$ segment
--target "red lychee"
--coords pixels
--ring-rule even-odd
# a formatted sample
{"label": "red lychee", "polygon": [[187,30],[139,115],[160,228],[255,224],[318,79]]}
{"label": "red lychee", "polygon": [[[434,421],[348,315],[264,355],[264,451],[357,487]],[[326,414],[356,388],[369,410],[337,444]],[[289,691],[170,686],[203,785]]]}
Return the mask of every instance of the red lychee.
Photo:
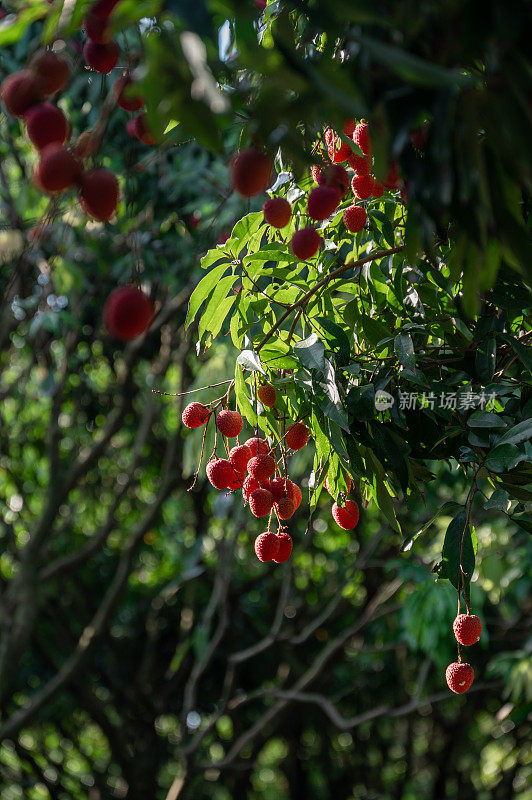
{"label": "red lychee", "polygon": [[97,16],[102,17],[109,17],[113,11],[120,1],[121,0],[97,0],[91,7],[91,13]]}
{"label": "red lychee", "polygon": [[235,491],[243,487],[245,479],[245,472],[241,472],[233,468],[233,473],[227,487],[229,491]]}
{"label": "red lychee", "polygon": [[102,222],[108,221],[115,213],[119,198],[119,188],[117,176],[110,170],[105,168],[98,168],[84,172],[81,177],[79,198],[83,210],[90,216]]}
{"label": "red lychee", "polygon": [[115,289],[106,300],[103,313],[103,321],[110,334],[121,341],[130,341],[146,331],[150,324],[154,313],[154,307],[151,299],[135,286],[128,286]]}
{"label": "red lychee", "polygon": [[262,13],[265,9],[267,5],[267,0],[254,0],[255,7]]}
{"label": "red lychee", "polygon": [[47,102],[30,107],[24,116],[27,128],[27,132],[31,141],[38,150],[41,150],[49,144],[54,143],[62,144],[66,139],[68,131],[68,126],[67,121],[62,111],[57,107]]}
{"label": "red lychee", "polygon": [[186,406],[182,413],[182,421],[185,426],[192,429],[200,427],[205,423],[209,416],[210,412],[208,408],[199,402],[192,402]]}
{"label": "red lychee", "polygon": [[271,407],[275,405],[277,395],[274,387],[269,384],[264,384],[258,387],[257,394],[258,398],[263,405],[267,407]]}
{"label": "red lychee", "polygon": [[48,50],[42,50],[35,54],[27,67],[37,75],[39,80],[40,90],[43,96],[49,96],[56,93],[66,86],[69,76],[69,65],[67,61],[52,51]]}
{"label": "red lychee", "polygon": [[344,122],[343,131],[345,135],[352,138],[357,125],[357,124],[355,119],[349,119]]}
{"label": "red lychee", "polygon": [[482,630],[482,623],[478,616],[471,614],[460,614],[454,619],[453,628],[456,639],[459,643],[465,646],[469,646],[475,644],[480,638]]}
{"label": "red lychee", "polygon": [[36,73],[30,70],[22,70],[9,75],[5,78],[0,86],[0,95],[8,112],[14,116],[22,117],[30,107],[38,103],[43,95],[40,80]]}
{"label": "red lychee", "polygon": [[290,498],[293,502],[295,506],[295,510],[297,510],[301,504],[302,500],[302,492],[299,486],[293,482],[289,478],[287,481],[287,493]]}
{"label": "red lychee", "polygon": [[470,687],[474,679],[474,670],[468,663],[454,662],[447,667],[445,675],[448,686],[454,693],[461,694],[466,692]]}
{"label": "red lychee", "polygon": [[383,185],[386,190],[393,191],[398,188],[399,180],[399,170],[397,162],[393,161],[390,165],[387,173],[383,182]]}
{"label": "red lychee", "polygon": [[273,506],[273,497],[270,491],[264,488],[259,488],[250,493],[248,497],[249,506],[253,515],[257,517],[261,517],[269,514]]}
{"label": "red lychee", "polygon": [[281,477],[277,477],[272,479],[269,483],[269,488],[276,502],[280,500],[283,496],[288,496],[287,483],[287,479]]}
{"label": "red lychee", "polygon": [[336,132],[329,128],[325,132],[325,140],[330,160],[334,163],[339,163],[344,162],[352,151],[349,145],[343,141],[336,133]]}
{"label": "red lychee", "polygon": [[374,188],[374,180],[372,176],[368,175],[355,175],[352,180],[351,185],[353,192],[357,198],[364,200],[372,196]]}
{"label": "red lychee", "polygon": [[287,561],[291,554],[293,545],[292,540],[288,533],[282,532],[277,534],[277,538],[279,541],[279,549],[276,555],[273,559],[274,562],[279,564]]}
{"label": "red lychee", "polygon": [[241,415],[238,411],[226,410],[221,410],[216,417],[216,426],[223,436],[230,438],[236,437],[241,431],[243,427],[243,420]]}
{"label": "red lychee", "polygon": [[270,478],[275,473],[275,459],[271,456],[267,454],[262,455],[253,456],[247,464],[248,473],[260,483],[262,483]]}
{"label": "red lychee", "polygon": [[369,128],[366,122],[362,121],[357,125],[353,134],[353,140],[360,148],[363,154],[368,157],[371,155],[371,143],[369,133]]}
{"label": "red lychee", "polygon": [[349,186],[349,175],[345,168],[337,164],[324,165],[320,168],[316,166],[312,166],[312,174],[315,181],[319,186],[327,185],[337,188],[343,197]]}
{"label": "red lychee", "polygon": [[299,450],[307,444],[310,434],[308,427],[303,422],[296,422],[289,427],[286,433],[285,440],[287,446],[293,450]]}
{"label": "red lychee", "polygon": [[87,37],[92,41],[99,44],[106,44],[111,38],[111,29],[109,24],[107,18],[101,17],[89,12],[83,21],[83,26]]}
{"label": "red lychee", "polygon": [[296,258],[302,261],[306,260],[314,256],[321,246],[322,238],[313,227],[305,227],[295,232],[292,237],[290,244],[291,249]]}
{"label": "red lychee", "polygon": [[119,77],[114,84],[113,89],[118,106],[127,111],[135,112],[141,109],[145,103],[144,97],[139,94],[135,93],[134,88],[135,84],[130,74]]}
{"label": "red lychee", "polygon": [[384,192],[384,185],[375,179],[373,179],[373,183],[372,194],[374,198],[381,198]]}
{"label": "red lychee", "polygon": [[355,528],[359,519],[359,511],[358,506],[354,500],[347,500],[344,507],[339,506],[335,501],[332,507],[332,515],[336,523],[345,530],[351,530]]}
{"label": "red lychee", "polygon": [[252,455],[263,455],[268,453],[270,449],[268,443],[265,439],[254,437],[252,437],[244,443],[251,449]]}
{"label": "red lychee", "polygon": [[358,232],[362,230],[367,220],[367,215],[366,211],[362,206],[353,205],[344,210],[343,217],[344,224],[347,230],[351,232]]}
{"label": "red lychee", "polygon": [[295,511],[295,505],[293,501],[290,497],[282,497],[279,501],[275,503],[276,511],[279,519],[286,520],[292,517]]}
{"label": "red lychee", "polygon": [[243,445],[238,445],[232,448],[229,453],[229,461],[236,470],[240,472],[245,472],[247,468],[247,465],[252,456],[251,449],[245,444]]}
{"label": "red lychee", "polygon": [[[332,496],[333,496],[330,488],[328,475],[327,475],[324,483],[324,487],[328,493]],[[346,477],[347,489],[347,493],[349,493],[351,489],[352,483],[351,477],[348,474]]]}
{"label": "red lychee", "polygon": [[321,220],[327,219],[336,210],[341,198],[339,190],[333,186],[322,185],[311,190],[308,199],[307,213],[312,219]]}
{"label": "red lychee", "polygon": [[265,562],[273,560],[278,555],[281,543],[278,536],[272,532],[268,531],[261,534],[256,538],[254,548],[256,554],[260,561]]}
{"label": "red lychee", "polygon": [[227,489],[234,477],[234,470],[229,461],[225,459],[214,459],[207,464],[206,469],[207,478],[213,487],[219,490]]}
{"label": "red lychee", "polygon": [[40,160],[37,167],[36,176],[39,186],[45,191],[51,193],[64,191],[74,185],[80,177],[81,171],[81,163],[62,145],[53,143],[46,146],[40,153]]}
{"label": "red lychee", "polygon": [[240,152],[233,160],[231,168],[231,181],[233,186],[242,196],[251,197],[259,194],[267,188],[270,178],[272,167],[272,163],[269,155],[254,148],[248,148]]}
{"label": "red lychee", "polygon": [[254,477],[249,476],[245,478],[242,488],[243,499],[247,502],[249,499],[249,495],[257,489],[261,488],[259,483]]}
{"label": "red lychee", "polygon": [[107,74],[115,68],[118,62],[120,54],[120,49],[116,41],[112,40],[104,44],[100,44],[89,40],[84,44],[83,53],[86,62],[91,69],[98,73]]}
{"label": "red lychee", "polygon": [[143,143],[147,145],[156,145],[156,140],[148,125],[148,121],[146,113],[143,112],[135,117],[133,121],[134,125],[134,135]]}
{"label": "red lychee", "polygon": [[276,228],[284,228],[288,223],[291,216],[291,204],[284,198],[282,197],[268,198],[263,205],[263,210],[265,221],[270,225]]}
{"label": "red lychee", "polygon": [[369,175],[370,169],[370,165],[368,160],[365,156],[361,156],[355,153],[351,153],[348,159],[349,166],[352,168],[357,175]]}

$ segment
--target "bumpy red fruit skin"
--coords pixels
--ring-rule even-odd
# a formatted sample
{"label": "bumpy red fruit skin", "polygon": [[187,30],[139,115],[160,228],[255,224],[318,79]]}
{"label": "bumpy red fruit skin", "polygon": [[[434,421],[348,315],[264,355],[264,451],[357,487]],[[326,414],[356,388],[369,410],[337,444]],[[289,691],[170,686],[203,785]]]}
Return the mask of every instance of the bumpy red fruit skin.
{"label": "bumpy red fruit skin", "polygon": [[99,73],[107,74],[113,70],[117,65],[120,54],[120,49],[116,41],[112,40],[105,44],[101,44],[88,40],[85,44],[83,50],[84,58],[91,69]]}
{"label": "bumpy red fruit skin", "polygon": [[384,192],[384,185],[375,179],[373,181],[372,192],[372,194],[374,198],[381,198]]}
{"label": "bumpy red fruit skin", "polygon": [[207,463],[206,472],[207,478],[211,484],[215,488],[219,490],[227,489],[234,476],[234,470],[229,461],[225,459],[216,459]]}
{"label": "bumpy red fruit skin", "polygon": [[52,51],[40,51],[34,55],[29,64],[29,69],[36,73],[39,79],[40,87],[43,96],[49,96],[56,93],[66,86],[69,76],[69,66],[67,61]]}
{"label": "bumpy red fruit skin", "polygon": [[310,434],[308,427],[303,422],[296,422],[290,426],[286,433],[285,440],[288,447],[293,450],[299,450],[307,444]]}
{"label": "bumpy red fruit skin", "polygon": [[258,397],[260,401],[264,406],[271,407],[275,405],[277,395],[274,387],[269,384],[264,384],[258,388],[257,393]]}
{"label": "bumpy red fruit skin", "polygon": [[113,90],[118,106],[127,111],[138,111],[145,105],[144,97],[133,92],[134,82],[130,75],[123,75],[114,83]]}
{"label": "bumpy red fruit skin", "polygon": [[362,206],[353,205],[344,210],[343,217],[344,224],[347,230],[351,232],[358,232],[362,230],[367,220],[367,215],[366,211]]}
{"label": "bumpy red fruit skin", "polygon": [[453,623],[453,628],[456,639],[459,643],[465,646],[469,646],[475,644],[480,638],[482,630],[482,623],[478,616],[471,614],[460,614],[455,619]]}
{"label": "bumpy red fruit skin", "polygon": [[252,456],[250,448],[246,444],[242,445],[238,445],[232,448],[229,453],[229,461],[238,472],[245,472],[247,468],[247,465]]}
{"label": "bumpy red fruit skin", "polygon": [[283,496],[288,496],[287,483],[287,479],[279,477],[276,477],[271,480],[269,484],[269,488],[276,502],[280,500]]}
{"label": "bumpy red fruit skin", "polygon": [[182,415],[182,421],[185,426],[192,429],[200,427],[205,423],[209,416],[210,412],[208,408],[199,402],[192,402],[184,408]]}
{"label": "bumpy red fruit skin", "polygon": [[284,520],[288,519],[292,517],[295,511],[295,505],[293,501],[290,497],[282,497],[279,501],[275,503],[276,510],[277,514],[280,519]]}
{"label": "bumpy red fruit skin", "polygon": [[132,286],[116,288],[108,297],[104,306],[103,319],[105,325],[112,336],[123,341],[130,341],[145,331],[149,327],[154,311],[152,300],[136,287]]}
{"label": "bumpy red fruit skin", "polygon": [[60,192],[74,185],[79,178],[81,173],[81,166],[79,162],[66,148],[59,144],[53,143],[46,146],[40,153],[40,160],[37,168],[36,175],[39,186],[45,191],[51,193]]}
{"label": "bumpy red fruit skin", "polygon": [[24,116],[28,135],[34,146],[40,151],[49,144],[54,143],[62,144],[66,139],[68,131],[68,125],[65,117],[62,111],[50,103],[46,102],[31,107]]}
{"label": "bumpy red fruit skin", "polygon": [[327,129],[325,132],[325,140],[330,160],[334,163],[342,163],[347,159],[351,151],[351,149],[347,143],[343,142],[333,129]]}
{"label": "bumpy red fruit skin", "polygon": [[43,95],[39,78],[33,71],[27,70],[21,70],[6,77],[3,81],[0,87],[0,95],[8,112],[14,116],[22,117],[30,107],[38,103]]}
{"label": "bumpy red fruit skin", "polygon": [[312,166],[312,172],[313,178],[319,186],[327,185],[337,188],[343,197],[349,186],[349,175],[345,168],[337,164],[325,165],[321,168],[317,166]]}
{"label": "bumpy red fruit skin", "polygon": [[282,532],[276,535],[279,541],[279,548],[277,553],[273,560],[277,564],[283,563],[288,560],[291,554],[293,545],[292,540],[288,533]]}
{"label": "bumpy red fruit skin", "polygon": [[257,489],[261,488],[259,483],[254,477],[249,476],[245,478],[242,488],[242,494],[245,501],[248,502],[250,494]]}
{"label": "bumpy red fruit skin", "polygon": [[294,503],[296,511],[301,504],[302,500],[302,492],[299,486],[293,482],[289,478],[287,481],[287,493],[290,498]]}
{"label": "bumpy red fruit skin", "polygon": [[272,163],[269,155],[254,148],[249,148],[240,152],[233,160],[231,168],[231,179],[233,187],[243,196],[248,197],[255,196],[263,192],[267,188],[270,178],[272,167]]}
{"label": "bumpy red fruit skin", "polygon": [[280,547],[279,537],[274,533],[269,531],[261,534],[256,538],[254,548],[256,554],[260,561],[265,562],[271,561],[273,559],[278,555]]}
{"label": "bumpy red fruit skin", "polygon": [[[324,483],[324,487],[328,493],[332,496],[332,493],[329,484],[328,474],[327,476]],[[350,476],[346,476],[347,490],[348,494],[349,493],[352,485],[352,481]]]}
{"label": "bumpy red fruit skin", "polygon": [[269,479],[275,473],[275,461],[273,457],[267,454],[262,455],[253,456],[248,463],[247,467],[249,475],[251,476],[261,483]]}
{"label": "bumpy red fruit skin", "polygon": [[357,198],[364,200],[372,196],[372,193],[374,189],[374,179],[369,175],[364,176],[362,175],[355,175],[352,180],[351,185],[353,192]]}
{"label": "bumpy red fruit skin", "polygon": [[253,438],[248,439],[245,443],[251,450],[253,456],[259,455],[263,455],[268,453],[270,448],[267,441],[263,439],[255,437],[251,437]]}
{"label": "bumpy red fruit skin", "polygon": [[231,438],[236,437],[241,431],[243,427],[243,420],[241,414],[237,411],[223,410],[216,416],[216,424],[222,435]]}
{"label": "bumpy red fruit skin", "polygon": [[291,205],[285,198],[279,197],[277,198],[270,198],[265,201],[263,205],[263,210],[265,221],[270,225],[276,228],[284,228],[288,223],[291,216]]}
{"label": "bumpy red fruit skin", "polygon": [[229,482],[227,487],[229,491],[235,491],[242,488],[245,480],[245,472],[241,472],[235,469],[234,468],[231,479]]}
{"label": "bumpy red fruit skin", "polygon": [[152,145],[156,144],[156,140],[148,126],[147,116],[144,112],[136,116],[133,122],[134,135],[143,143],[147,145]]}
{"label": "bumpy red fruit skin", "polygon": [[86,35],[90,40],[99,44],[106,44],[111,38],[111,32],[110,27],[106,18],[99,17],[89,12],[83,21],[83,24]]}
{"label": "bumpy red fruit skin", "polygon": [[105,168],[98,168],[82,173],[80,184],[80,203],[85,213],[97,220],[104,222],[108,221],[114,214],[118,205],[119,195],[118,179],[112,171]]}
{"label": "bumpy red fruit skin", "polygon": [[344,507],[340,507],[335,501],[332,508],[332,515],[336,523],[342,528],[346,530],[351,530],[355,528],[359,519],[359,510],[357,504],[352,500],[347,500]]}
{"label": "bumpy red fruit skin", "polygon": [[368,123],[362,122],[357,125],[353,134],[353,140],[360,148],[365,156],[371,156],[371,143],[369,133]]}
{"label": "bumpy red fruit skin", "polygon": [[257,517],[261,517],[269,514],[273,506],[273,497],[270,491],[263,488],[259,488],[250,493],[248,499],[250,509],[253,515]]}
{"label": "bumpy red fruit skin", "polygon": [[333,186],[322,185],[312,189],[309,195],[307,210],[308,214],[312,219],[321,220],[327,219],[336,209],[340,201],[341,197],[339,190]]}
{"label": "bumpy red fruit skin", "polygon": [[367,158],[354,153],[351,153],[348,159],[348,163],[357,175],[369,175],[370,170],[370,166],[369,162]]}
{"label": "bumpy red fruit skin", "polygon": [[445,675],[448,686],[454,693],[461,694],[466,692],[470,687],[474,679],[474,669],[467,663],[454,662],[447,667]]}
{"label": "bumpy red fruit skin", "polygon": [[305,227],[295,232],[292,237],[290,245],[293,253],[299,260],[306,260],[314,256],[321,246],[322,241],[321,237],[315,229],[311,227]]}
{"label": "bumpy red fruit skin", "polygon": [[349,119],[344,122],[343,131],[345,135],[352,138],[357,125],[356,120],[352,119]]}

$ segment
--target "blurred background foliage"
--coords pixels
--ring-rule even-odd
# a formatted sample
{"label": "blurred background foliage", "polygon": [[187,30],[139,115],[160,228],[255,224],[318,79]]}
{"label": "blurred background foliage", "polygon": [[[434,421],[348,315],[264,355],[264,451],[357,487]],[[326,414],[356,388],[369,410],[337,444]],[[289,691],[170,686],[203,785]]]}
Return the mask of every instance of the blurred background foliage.
{"label": "blurred background foliage", "polygon": [[[88,225],[67,196],[51,210],[31,182],[32,153],[18,122],[0,115],[1,287],[4,311],[0,324],[0,627],[0,787],[5,800],[85,800],[195,798],[402,800],[459,796],[464,800],[528,800],[532,662],[530,632],[530,539],[479,494],[472,514],[478,540],[477,566],[471,589],[473,609],[483,618],[484,635],[471,654],[476,682],[466,697],[452,696],[442,681],[444,668],[456,656],[451,627],[456,607],[456,592],[432,574],[450,517],[444,513],[406,551],[373,505],[364,509],[356,534],[337,530],[324,497],[308,528],[304,502],[290,529],[296,545],[289,563],[276,570],[255,560],[251,545],[262,524],[243,514],[238,498],[215,493],[202,479],[187,493],[199,454],[197,437],[184,434],[179,422],[183,399],[151,394],[154,386],[177,393],[225,379],[235,351],[223,340],[205,358],[183,334],[187,300],[199,272],[199,258],[248,208],[228,190],[227,155],[237,147],[240,129],[185,108],[191,82],[174,46],[180,25],[200,32],[216,79],[232,81],[233,61],[218,59],[217,26],[232,17],[239,56],[233,65],[243,85],[231,102],[245,106],[251,89],[250,135],[283,146],[297,162],[306,140],[297,127],[303,111],[311,134],[323,117],[339,121],[353,111],[382,121],[382,140],[407,165],[410,129],[429,119],[428,147],[412,181],[413,233],[451,222],[474,242],[466,263],[480,275],[476,252],[488,235],[511,267],[531,264],[507,243],[508,213],[522,243],[523,217],[512,205],[517,186],[529,179],[523,138],[530,116],[513,121],[506,88],[517,94],[529,68],[520,47],[526,32],[521,4],[499,4],[383,4],[378,17],[370,3],[298,4],[303,14],[282,13],[271,3],[260,26],[278,43],[265,54],[256,47],[257,12],[246,4],[168,4],[163,9],[174,21],[163,37],[146,28],[149,98],[166,86],[167,120],[180,121],[152,151],[125,136],[125,113],[112,114],[100,160],[120,174],[124,200],[114,226]],[[161,311],[151,336],[123,347],[109,338],[101,323],[101,307],[111,289],[139,274]],[[413,537],[450,501],[463,502],[469,486],[455,463],[431,465],[436,478],[399,510],[401,525]],[[487,136],[489,190],[473,220],[469,212],[484,173],[455,167],[469,129],[447,127],[463,107],[473,116],[481,103],[497,123],[499,139]],[[21,15],[0,28],[2,77],[21,66],[42,37],[43,2],[1,4]],[[76,133],[93,125],[111,84],[79,69],[60,101]],[[301,37],[311,55],[316,34],[326,49],[349,28],[357,45],[354,71],[342,71],[319,56],[304,70],[294,57],[293,36]],[[442,68],[468,72],[493,50],[491,88],[449,85],[439,71],[413,81],[420,63],[399,58],[403,50]],[[304,488],[312,461],[302,452],[292,459],[291,474]],[[124,1],[124,20],[144,17],[147,4]],[[493,200],[501,184],[508,202],[501,217]],[[68,44],[70,58],[79,66],[79,33]],[[219,131],[218,155],[200,146]],[[383,48],[399,25],[393,52]],[[287,86],[300,89],[300,102],[285,91]],[[136,39],[134,27],[119,35]]]}

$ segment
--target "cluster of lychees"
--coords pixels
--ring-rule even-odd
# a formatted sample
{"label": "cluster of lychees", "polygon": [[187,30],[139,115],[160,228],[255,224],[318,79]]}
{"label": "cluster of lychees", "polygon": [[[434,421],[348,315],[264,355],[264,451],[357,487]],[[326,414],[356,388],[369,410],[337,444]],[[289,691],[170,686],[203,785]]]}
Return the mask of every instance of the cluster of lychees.
{"label": "cluster of lychees", "polygon": [[[193,402],[184,409],[182,416],[183,424],[189,428],[200,428],[214,416],[217,431],[224,439],[228,458],[219,458],[213,453],[206,467],[206,474],[209,481],[216,489],[231,491],[241,490],[243,499],[254,516],[258,518],[269,516],[268,530],[258,536],[255,542],[255,552],[259,560],[281,563],[288,559],[292,550],[292,539],[282,526],[283,522],[291,518],[302,502],[302,490],[283,471],[286,462],[283,454],[280,466],[275,456],[275,450],[265,438],[252,437],[242,444],[237,442],[230,450],[228,440],[238,438],[243,428],[243,419],[239,412],[223,408],[218,412],[198,402]],[[288,427],[280,447],[297,452],[308,443],[310,435],[308,427],[300,420]],[[334,502],[332,514],[338,525],[345,529],[354,529],[359,519],[358,505],[353,501],[348,499],[343,507]],[[262,384],[257,391],[257,396],[263,406],[272,407],[276,401],[276,389],[270,384]],[[276,534],[270,530],[271,520],[274,511],[279,522],[279,530]],[[324,487],[329,488],[327,478]]]}
{"label": "cluster of lychees", "polygon": [[[307,216],[316,222],[328,219],[336,210],[346,195],[350,186],[355,197],[360,201],[381,197],[385,190],[394,191],[399,188],[399,174],[397,164],[392,162],[383,183],[379,182],[371,173],[372,165],[372,150],[368,124],[364,121],[348,120],[344,126],[344,136],[351,138],[364,155],[359,155],[330,128],[325,131],[325,140],[328,157],[331,163],[312,167],[312,175],[317,186],[310,191],[307,203]],[[272,163],[268,155],[255,148],[249,148],[237,154],[232,164],[232,182],[235,189],[245,197],[257,196],[267,188],[271,175]],[[293,253],[301,261],[315,256],[321,246],[323,240],[313,224],[298,229],[291,238],[290,246]],[[292,207],[286,198],[277,197],[266,200],[263,206],[264,219],[274,228],[284,228],[291,218]],[[352,232],[360,232],[367,221],[367,212],[363,205],[354,203],[343,210],[343,221],[346,229]],[[342,164],[346,162],[353,171],[352,176]]]}
{"label": "cluster of lychees", "polygon": [[[470,646],[476,643],[480,638],[482,630],[482,623],[478,616],[468,613],[466,614],[459,614],[455,619],[453,625],[454,634],[458,645]],[[473,682],[474,678],[474,671],[470,664],[462,662],[459,654],[459,660],[450,664],[446,670],[446,680],[449,687],[452,691],[458,694],[464,693],[469,689]]]}

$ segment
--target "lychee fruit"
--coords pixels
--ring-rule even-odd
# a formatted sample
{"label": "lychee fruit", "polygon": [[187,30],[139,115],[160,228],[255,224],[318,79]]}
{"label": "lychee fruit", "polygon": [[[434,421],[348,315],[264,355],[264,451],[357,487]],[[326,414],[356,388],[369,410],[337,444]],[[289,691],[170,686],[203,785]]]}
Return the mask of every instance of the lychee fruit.
{"label": "lychee fruit", "polygon": [[230,481],[227,487],[229,491],[235,491],[243,487],[245,479],[245,472],[241,472],[233,468],[233,473]]}
{"label": "lychee fruit", "polygon": [[216,426],[223,436],[230,438],[234,438],[242,431],[243,425],[243,420],[241,414],[237,411],[227,410],[227,409],[219,412],[216,418]]}
{"label": "lychee fruit", "polygon": [[245,444],[243,445],[238,445],[232,448],[229,453],[229,460],[232,465],[237,471],[245,473],[248,463],[252,456],[251,449]]}
{"label": "lychee fruit", "polygon": [[133,121],[134,125],[134,135],[143,143],[147,145],[156,145],[156,140],[148,125],[148,121],[146,113],[143,112],[135,117]]}
{"label": "lychee fruit", "polygon": [[116,100],[118,106],[127,111],[135,112],[141,109],[145,103],[144,97],[139,94],[135,93],[134,88],[135,84],[130,74],[119,77],[114,84],[113,89]]}
{"label": "lychee fruit", "polygon": [[325,132],[325,140],[330,160],[334,163],[339,163],[344,162],[352,151],[349,145],[343,141],[336,133],[336,132],[329,128]]}
{"label": "lychee fruit", "polygon": [[274,228],[284,228],[288,223],[291,216],[291,204],[284,198],[282,197],[268,198],[263,205],[263,210],[265,221]]}
{"label": "lychee fruit", "polygon": [[307,444],[310,434],[308,427],[303,422],[296,422],[289,427],[286,433],[285,440],[287,446],[293,450],[299,450]]}
{"label": "lychee fruit", "polygon": [[448,686],[454,693],[461,694],[466,692],[470,687],[474,679],[474,671],[470,664],[458,662],[452,662],[446,669],[445,675]]}
{"label": "lychee fruit", "polygon": [[90,216],[102,222],[108,221],[115,213],[119,198],[119,188],[117,176],[110,170],[106,168],[96,168],[83,173],[80,180],[80,203],[84,211]]}
{"label": "lychee fruit", "polygon": [[275,405],[277,395],[274,387],[270,384],[264,384],[258,387],[257,394],[258,398],[263,405],[267,407],[271,407]]}
{"label": "lychee fruit", "polygon": [[54,143],[62,144],[66,139],[68,131],[68,126],[67,121],[63,113],[59,108],[48,102],[31,106],[24,116],[27,129],[28,136],[35,147],[40,151],[49,144]]}
{"label": "lychee fruit", "polygon": [[355,175],[352,180],[351,185],[353,192],[357,198],[364,200],[372,196],[374,188],[374,180],[372,176],[368,175]]}
{"label": "lychee fruit", "polygon": [[192,402],[186,406],[182,413],[182,421],[185,426],[192,429],[200,427],[205,423],[209,416],[210,412],[208,408],[199,402]]}
{"label": "lychee fruit", "polygon": [[74,153],[76,157],[83,159],[95,154],[98,149],[100,141],[99,136],[93,131],[84,131],[78,138],[74,148]]}
{"label": "lychee fruit", "polygon": [[345,530],[351,530],[355,528],[359,519],[359,511],[358,506],[354,500],[347,500],[344,507],[339,506],[335,501],[332,507],[332,515],[336,523]]}
{"label": "lychee fruit", "polygon": [[270,531],[261,534],[256,538],[254,546],[255,552],[260,561],[265,562],[273,560],[279,553],[281,543],[277,534]]}
{"label": "lychee fruit", "polygon": [[367,220],[367,212],[362,206],[352,205],[344,210],[343,217],[344,224],[347,230],[351,232],[358,232],[362,230]]}
{"label": "lychee fruit", "polygon": [[120,54],[120,48],[116,41],[112,40],[104,44],[99,44],[90,40],[85,43],[83,50],[83,54],[86,62],[91,69],[98,73],[107,74],[115,68],[118,62]]}
{"label": "lychee fruit", "polygon": [[265,9],[267,5],[267,0],[254,0],[255,7],[262,13]]}
{"label": "lychee fruit", "polygon": [[91,13],[99,17],[106,18],[110,16],[114,9],[118,4],[121,0],[97,0],[91,7]]}
{"label": "lychee fruit", "polygon": [[349,119],[344,122],[343,131],[345,135],[352,138],[357,125],[357,124],[355,119]]}
{"label": "lychee fruit", "polygon": [[295,505],[293,501],[290,497],[282,497],[279,501],[275,503],[276,511],[279,519],[286,520],[292,517],[295,511]]}
{"label": "lychee fruit", "polygon": [[215,459],[207,463],[206,470],[206,474],[207,478],[213,487],[219,490],[227,489],[234,477],[234,470],[230,463],[227,459]]}
{"label": "lychee fruit", "polygon": [[262,483],[270,478],[274,473],[276,464],[274,458],[268,454],[253,456],[247,464],[248,473],[260,483]]}
{"label": "lychee fruit", "polygon": [[293,502],[296,510],[298,509],[301,504],[302,500],[302,492],[299,486],[293,482],[289,478],[287,481],[287,493],[290,498]]}
{"label": "lychee fruit", "polygon": [[478,616],[471,614],[460,614],[455,619],[453,623],[453,628],[456,640],[461,644],[465,646],[469,646],[475,644],[480,638],[482,630],[482,623]]}
{"label": "lychee fruit", "polygon": [[373,179],[373,183],[372,194],[374,198],[381,198],[384,192],[384,188],[383,184],[375,179]]}
{"label": "lychee fruit", "polygon": [[269,483],[269,488],[274,498],[274,501],[279,501],[283,497],[288,495],[287,486],[287,479],[280,477],[274,477]]}
{"label": "lychee fruit", "polygon": [[59,91],[65,87],[69,78],[69,65],[67,61],[52,51],[48,50],[42,50],[33,56],[27,68],[31,70],[38,76],[40,89],[42,96],[49,96]]}
{"label": "lychee fruit", "polygon": [[269,514],[273,506],[273,497],[270,491],[264,488],[259,488],[250,493],[248,497],[249,506],[253,515],[257,517],[261,517]]}
{"label": "lychee fruit", "polygon": [[56,143],[48,144],[41,152],[36,172],[36,178],[40,187],[45,191],[51,193],[64,191],[74,185],[80,177],[81,171],[81,163],[63,146]]}
{"label": "lychee fruit", "polygon": [[348,159],[349,166],[352,168],[357,175],[368,175],[370,172],[370,165],[368,159],[364,156],[359,155],[354,153],[351,153]]}
{"label": "lychee fruit", "polygon": [[101,17],[89,12],[83,21],[83,25],[86,35],[90,40],[99,44],[106,44],[111,38],[111,30],[107,18]]}
{"label": "lychee fruit", "polygon": [[[330,488],[328,475],[327,475],[324,483],[324,487],[328,493],[332,496],[331,488]],[[352,482],[351,478],[348,474],[346,477],[347,491],[348,494],[351,490]]]}
{"label": "lychee fruit", "polygon": [[291,554],[293,545],[292,540],[288,533],[284,532],[276,534],[279,541],[279,549],[277,553],[273,559],[274,562],[279,564],[287,561]]}
{"label": "lychee fruit", "polygon": [[8,112],[14,116],[20,117],[24,115],[30,107],[38,103],[43,95],[40,80],[36,73],[30,70],[22,70],[9,75],[5,78],[0,86],[0,95]]}
{"label": "lychee fruit", "polygon": [[320,248],[323,239],[313,227],[305,227],[295,232],[292,237],[290,244],[291,249],[296,258],[302,261],[306,260],[314,256]]}
{"label": "lychee fruit", "polygon": [[353,142],[358,145],[364,155],[368,157],[371,155],[371,144],[369,132],[369,127],[366,122],[362,121],[356,127],[353,134]]}
{"label": "lychee fruit", "polygon": [[341,198],[339,190],[333,186],[322,185],[311,190],[308,198],[307,213],[312,219],[321,220],[327,219],[336,210]]}
{"label": "lychee fruit", "polygon": [[150,324],[154,313],[153,302],[141,290],[134,286],[118,287],[110,294],[105,303],[103,313],[103,321],[110,334],[121,341],[130,341],[146,331]]}
{"label": "lychee fruit", "polygon": [[247,476],[244,481],[242,488],[243,499],[247,502],[251,493],[257,489],[261,488],[259,482],[254,478],[250,476]]}
{"label": "lychee fruit", "polygon": [[270,449],[268,442],[264,439],[256,437],[249,438],[245,443],[250,449],[253,455],[263,455],[268,453]]}
{"label": "lychee fruit", "polygon": [[254,148],[248,148],[240,152],[233,160],[231,167],[231,181],[233,186],[242,196],[251,197],[259,194],[267,188],[269,182],[272,169],[272,163],[269,155]]}
{"label": "lychee fruit", "polygon": [[313,174],[318,185],[324,185],[334,187],[338,189],[342,197],[346,192],[349,186],[349,175],[345,168],[338,164],[326,165],[315,174]]}
{"label": "lychee fruit", "polygon": [[397,162],[393,161],[395,162],[391,162],[386,175],[383,182],[383,185],[386,190],[393,191],[397,189],[398,187],[400,177],[399,174],[399,170]]}

